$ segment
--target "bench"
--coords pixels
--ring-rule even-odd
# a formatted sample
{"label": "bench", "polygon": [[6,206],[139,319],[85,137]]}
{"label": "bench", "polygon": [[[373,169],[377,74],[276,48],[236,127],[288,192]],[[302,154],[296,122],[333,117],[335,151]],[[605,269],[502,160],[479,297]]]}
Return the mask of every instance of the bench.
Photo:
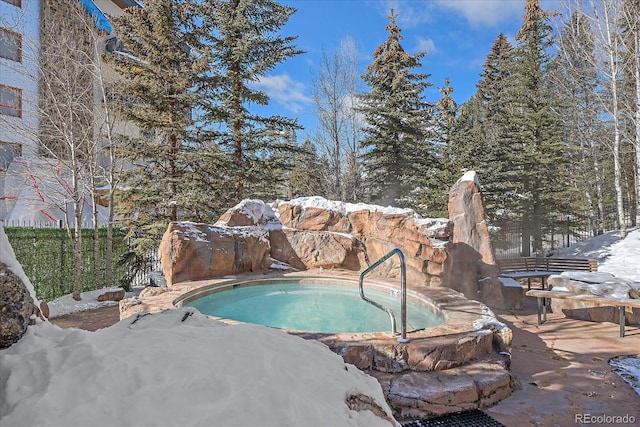
{"label": "bench", "polygon": [[544,289],[546,284],[546,279],[553,274],[558,274],[565,271],[581,271],[594,272],[598,270],[597,260],[593,259],[573,258],[541,257],[522,257],[518,258],[497,259],[496,262],[499,269],[499,275],[517,280],[522,279],[527,279],[528,287],[529,291],[531,288],[531,278],[540,278],[542,283],[542,289]]}
{"label": "bench", "polygon": [[528,290],[525,295],[537,298],[538,318],[538,325],[547,321],[547,307],[544,299],[557,299],[576,300],[586,302],[590,302],[599,305],[605,305],[617,307],[619,315],[620,337],[625,337],[625,307],[640,308],[640,299],[602,297],[602,296],[587,294],[575,294],[570,292],[562,291],[536,290]]}

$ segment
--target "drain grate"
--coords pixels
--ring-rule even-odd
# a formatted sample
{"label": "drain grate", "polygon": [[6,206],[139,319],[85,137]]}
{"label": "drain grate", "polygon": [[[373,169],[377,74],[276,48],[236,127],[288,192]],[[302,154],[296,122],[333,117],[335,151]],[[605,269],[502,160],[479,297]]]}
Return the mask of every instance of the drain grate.
{"label": "drain grate", "polygon": [[473,410],[454,414],[449,414],[435,418],[413,421],[403,424],[403,427],[505,427],[504,425],[489,416],[480,410]]}

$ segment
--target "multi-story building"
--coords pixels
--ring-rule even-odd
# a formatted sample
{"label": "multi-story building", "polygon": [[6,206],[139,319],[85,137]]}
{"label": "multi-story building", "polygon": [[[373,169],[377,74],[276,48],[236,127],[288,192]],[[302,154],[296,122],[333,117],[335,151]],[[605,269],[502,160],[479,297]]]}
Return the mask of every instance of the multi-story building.
{"label": "multi-story building", "polygon": [[[55,75],[56,67],[64,66],[56,57],[59,52],[61,41],[65,33],[73,32],[75,38],[82,30],[88,47],[104,36],[109,40],[112,29],[107,17],[121,15],[123,8],[140,6],[135,0],[0,0],[0,219],[22,217],[15,212],[17,205],[22,210],[34,204],[42,204],[46,195],[38,188],[37,180],[50,181],[38,162],[38,157],[56,155],[56,143],[60,148],[65,144],[64,137],[48,131],[64,121],[57,108],[60,104],[48,83],[48,76]],[[100,121],[103,117],[100,98],[90,91],[77,90],[79,95],[74,94],[76,107],[68,106],[67,110],[76,109],[70,116],[80,117],[73,132],[82,131],[83,137],[99,141],[101,129]],[[95,76],[90,71],[80,72],[75,77],[80,87],[94,88]],[[87,25],[75,21],[88,17],[92,18],[94,28],[87,32]],[[18,176],[17,168],[22,175],[30,175],[34,188],[28,188],[30,179]],[[39,212],[28,212],[25,218],[38,218]],[[44,211],[43,206],[33,206],[33,210]],[[82,18],[78,13],[78,5],[83,6],[79,10],[86,15]],[[67,88],[55,88],[59,93]],[[51,184],[45,181],[40,187]]]}
{"label": "multi-story building", "polygon": [[40,46],[40,0],[0,0],[0,116],[0,173],[4,171],[15,156],[32,154],[38,151],[37,134],[33,130],[38,128],[39,123],[36,108],[39,94],[37,75],[37,68]]}

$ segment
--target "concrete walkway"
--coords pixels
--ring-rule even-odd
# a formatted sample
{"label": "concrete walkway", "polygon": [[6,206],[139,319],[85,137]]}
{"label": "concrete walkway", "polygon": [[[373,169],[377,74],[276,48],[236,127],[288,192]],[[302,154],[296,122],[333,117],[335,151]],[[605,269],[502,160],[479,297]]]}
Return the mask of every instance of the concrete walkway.
{"label": "concrete walkway", "polygon": [[496,311],[496,315],[513,330],[511,370],[521,384],[521,389],[514,392],[511,396],[484,412],[507,426],[591,426],[633,425],[640,426],[640,396],[609,367],[608,360],[616,356],[625,355],[640,356],[640,326],[627,326],[625,338],[619,337],[619,325],[612,323],[598,323],[569,319],[560,313],[550,313],[546,324],[538,325],[534,298],[527,298],[525,309],[511,312]]}

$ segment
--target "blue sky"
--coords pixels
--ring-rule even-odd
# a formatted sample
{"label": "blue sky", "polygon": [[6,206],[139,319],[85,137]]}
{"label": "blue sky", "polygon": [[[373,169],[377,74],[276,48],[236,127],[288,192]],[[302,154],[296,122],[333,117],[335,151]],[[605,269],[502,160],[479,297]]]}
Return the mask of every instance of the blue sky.
{"label": "blue sky", "polygon": [[[298,9],[281,32],[282,36],[298,36],[296,46],[307,53],[285,60],[258,85],[268,93],[271,99],[270,109],[275,113],[298,119],[306,129],[298,134],[299,140],[313,132],[316,126],[311,98],[313,78],[317,76],[319,61],[323,51],[333,53],[347,36],[355,41],[362,59],[362,69],[371,62],[373,50],[387,38],[386,26],[391,7],[398,14],[397,23],[402,30],[404,48],[411,54],[424,50],[428,53],[422,60],[422,71],[431,75],[429,81],[434,85],[425,94],[428,101],[434,102],[441,97],[437,89],[443,86],[445,78],[449,77],[454,88],[453,97],[460,104],[475,94],[476,86],[484,62],[493,42],[502,31],[512,42],[522,22],[525,0],[281,0],[280,3],[294,7]],[[560,5],[558,0],[542,0],[542,7],[546,10]]]}

